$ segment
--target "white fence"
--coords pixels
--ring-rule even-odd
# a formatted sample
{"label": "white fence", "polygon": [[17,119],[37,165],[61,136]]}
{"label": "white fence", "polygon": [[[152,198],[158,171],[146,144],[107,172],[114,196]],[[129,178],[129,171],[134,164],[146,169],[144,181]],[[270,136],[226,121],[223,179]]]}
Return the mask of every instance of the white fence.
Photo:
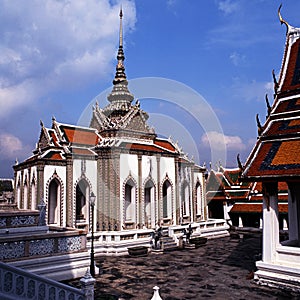
{"label": "white fence", "polygon": [[94,285],[95,279],[90,276],[89,272],[81,279],[82,289],[80,290],[53,280],[37,275],[9,265],[2,262],[0,262],[0,299],[29,299],[41,300],[50,299],[81,300],[90,300],[94,299]]}

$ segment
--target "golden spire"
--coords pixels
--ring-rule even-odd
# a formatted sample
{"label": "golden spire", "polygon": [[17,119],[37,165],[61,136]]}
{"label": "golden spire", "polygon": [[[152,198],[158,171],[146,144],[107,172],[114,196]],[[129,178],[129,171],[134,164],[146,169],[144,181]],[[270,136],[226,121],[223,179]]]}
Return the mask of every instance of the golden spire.
{"label": "golden spire", "polygon": [[123,14],[122,10],[122,6],[121,6],[119,15],[120,19],[120,23],[119,36],[119,46],[123,46],[123,36],[122,21]]}
{"label": "golden spire", "polygon": [[122,8],[121,6],[119,15],[120,19],[119,39],[119,47],[117,57],[118,62],[116,68],[116,74],[114,79],[113,82],[114,85],[123,81],[126,80],[125,68],[123,63],[125,59],[124,53],[123,50],[123,34],[122,19],[123,15]]}

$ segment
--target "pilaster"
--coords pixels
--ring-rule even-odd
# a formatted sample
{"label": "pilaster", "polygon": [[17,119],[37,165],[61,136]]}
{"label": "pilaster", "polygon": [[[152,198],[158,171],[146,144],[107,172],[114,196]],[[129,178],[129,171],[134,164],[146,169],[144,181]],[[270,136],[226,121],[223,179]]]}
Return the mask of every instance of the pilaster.
{"label": "pilaster", "polygon": [[180,210],[179,193],[179,160],[177,156],[175,159],[175,194],[175,204],[176,202],[175,211],[175,224],[180,224]]}
{"label": "pilaster", "polygon": [[157,222],[161,222],[160,221],[162,218],[162,199],[161,186],[161,182],[160,165],[160,156],[156,156],[157,164],[157,187],[158,193],[157,191],[158,196],[157,203]]}
{"label": "pilaster", "polygon": [[44,196],[44,168],[45,166],[43,162],[38,162],[37,167],[37,199],[36,197],[37,204],[41,204],[40,203],[45,201]]}
{"label": "pilaster", "polygon": [[75,214],[74,208],[73,189],[73,161],[72,156],[70,153],[66,158],[66,220],[67,224],[66,225],[70,227],[75,227],[75,221],[74,223],[75,218],[74,214]]}
{"label": "pilaster", "polygon": [[137,209],[138,213],[137,220],[137,224],[138,224],[142,225],[144,222],[144,212],[143,214],[144,208],[144,199],[142,199],[142,156],[140,155],[138,155],[138,190]]}

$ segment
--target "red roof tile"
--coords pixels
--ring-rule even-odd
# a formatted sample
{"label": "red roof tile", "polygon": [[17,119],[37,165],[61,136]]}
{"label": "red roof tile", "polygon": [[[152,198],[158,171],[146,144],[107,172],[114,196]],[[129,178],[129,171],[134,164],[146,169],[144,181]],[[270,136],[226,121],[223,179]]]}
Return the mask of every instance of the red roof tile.
{"label": "red roof tile", "polygon": [[[262,204],[248,204],[244,203],[242,204],[238,203],[237,205],[236,203],[230,211],[230,213],[262,213],[262,208],[263,208]],[[288,205],[287,203],[285,204],[279,204],[278,207],[280,213],[288,213]]]}
{"label": "red roof tile", "polygon": [[65,136],[68,141],[68,142],[76,144],[88,145],[92,146],[97,145],[99,138],[95,131],[89,130],[73,127],[61,126],[62,131],[65,133]]}
{"label": "red roof tile", "polygon": [[73,154],[82,155],[87,155],[91,156],[91,155],[95,156],[95,155],[91,150],[83,148],[72,148],[72,152]]}
{"label": "red roof tile", "polygon": [[168,141],[162,140],[156,140],[158,139],[154,140],[154,143],[159,146],[168,150],[171,151],[175,152],[176,150],[174,146]]}

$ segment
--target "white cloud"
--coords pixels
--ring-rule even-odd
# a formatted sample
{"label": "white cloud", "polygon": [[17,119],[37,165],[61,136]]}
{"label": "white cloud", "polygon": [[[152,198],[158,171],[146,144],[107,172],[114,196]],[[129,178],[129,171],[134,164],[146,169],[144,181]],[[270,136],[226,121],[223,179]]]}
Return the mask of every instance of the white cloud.
{"label": "white cloud", "polygon": [[265,97],[263,96],[267,93],[273,94],[273,83],[271,82],[258,82],[254,80],[250,82],[245,82],[243,81],[239,78],[235,78],[233,84],[231,88],[231,92],[234,97],[244,101],[264,101]]}
{"label": "white cloud", "polygon": [[0,151],[1,159],[14,159],[19,156],[24,156],[24,152],[25,154],[29,149],[28,150],[29,147],[22,144],[21,140],[13,135],[8,133],[1,133],[0,136]]}
{"label": "white cloud", "polygon": [[231,0],[223,0],[225,1],[220,1],[218,4],[218,9],[224,13],[226,15],[228,15],[238,10],[238,3]]}
{"label": "white cloud", "polygon": [[236,52],[232,52],[234,53],[231,53],[229,57],[230,59],[233,64],[233,65],[237,66],[242,65],[246,62],[246,56],[238,53]]}
{"label": "white cloud", "polygon": [[[118,15],[120,4],[106,0],[72,1],[65,0],[59,1],[52,0],[40,1],[36,0],[20,1],[8,1],[0,0],[0,37],[1,41],[0,52],[0,108],[5,107],[0,112],[0,117],[9,114],[14,108],[33,103],[39,98],[59,89],[72,89],[92,81],[100,79],[113,69],[111,65],[116,50],[119,25]],[[123,23],[127,33],[134,29],[136,18],[134,1],[124,0],[122,4],[124,14]]]}
{"label": "white cloud", "polygon": [[211,131],[206,133],[202,135],[201,141],[204,146],[209,147],[214,150],[217,150],[221,148],[225,144],[227,150],[237,150],[241,151],[246,149],[246,147],[242,140],[239,136],[229,136],[215,131]]}

